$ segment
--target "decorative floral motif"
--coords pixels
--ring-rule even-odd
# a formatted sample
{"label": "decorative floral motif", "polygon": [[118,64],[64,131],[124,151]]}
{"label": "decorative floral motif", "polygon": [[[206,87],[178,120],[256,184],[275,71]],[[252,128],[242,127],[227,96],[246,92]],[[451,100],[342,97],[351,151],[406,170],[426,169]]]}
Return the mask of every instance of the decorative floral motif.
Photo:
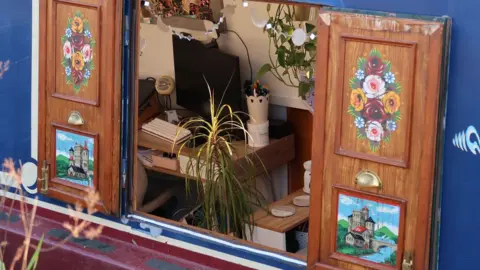
{"label": "decorative floral motif", "polygon": [[371,75],[367,76],[363,83],[363,89],[365,92],[367,97],[370,99],[376,98],[383,95],[385,92],[385,83],[381,78],[380,76],[374,75]]}
{"label": "decorative floral motif", "polygon": [[382,126],[381,123],[380,123],[376,121],[370,121],[367,123],[366,134],[367,138],[372,141],[376,142],[380,142],[384,135],[384,131]]}
{"label": "decorative floral motif", "polygon": [[88,81],[91,75],[91,71],[95,68],[93,61],[93,48],[95,47],[96,43],[90,31],[90,26],[88,21],[81,12],[77,11],[72,18],[68,18],[68,21],[64,36],[62,36],[61,41],[63,45],[63,58],[62,65],[65,69],[66,80],[67,84],[72,84],[76,94],[80,91],[81,86],[88,86]]}
{"label": "decorative floral motif", "polygon": [[382,98],[386,113],[394,113],[399,110],[400,104],[400,99],[399,95],[394,92],[388,92]]}
{"label": "decorative floral motif", "polygon": [[362,111],[367,100],[366,96],[364,92],[361,88],[357,88],[359,89],[354,89],[351,94],[351,105],[354,107],[355,111]]}
{"label": "decorative floral motif", "polygon": [[400,99],[401,85],[396,82],[395,75],[391,70],[391,65],[390,61],[382,59],[381,53],[374,48],[369,54],[367,58],[360,57],[357,62],[357,69],[350,81],[350,86],[352,90],[350,97],[350,105],[347,112],[354,117],[354,123],[357,128],[357,137],[361,139],[368,139],[369,144],[371,151],[376,152],[379,148],[382,141],[387,142],[391,139],[391,135],[397,128],[397,122],[401,119],[400,112]]}
{"label": "decorative floral motif", "polygon": [[362,70],[357,70],[356,75],[357,79],[361,80],[365,78],[365,72]]}
{"label": "decorative floral motif", "polygon": [[365,122],[363,118],[361,117],[356,117],[355,122],[356,127],[359,128],[364,128],[365,124]]}

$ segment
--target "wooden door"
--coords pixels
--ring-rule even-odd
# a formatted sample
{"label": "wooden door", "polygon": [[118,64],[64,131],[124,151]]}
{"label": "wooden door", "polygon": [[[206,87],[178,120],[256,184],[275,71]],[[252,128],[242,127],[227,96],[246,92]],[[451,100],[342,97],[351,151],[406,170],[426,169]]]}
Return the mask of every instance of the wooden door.
{"label": "wooden door", "polygon": [[122,0],[81,0],[77,1],[63,0],[42,0],[40,6],[41,10],[40,69],[40,97],[39,112],[40,116],[39,141],[39,174],[42,178],[42,164],[44,160],[48,163],[49,174],[48,181],[39,184],[47,196],[71,203],[82,200],[87,188],[95,188],[100,194],[101,200],[98,210],[108,213],[118,212],[119,181],[120,121],[121,27],[122,23],[121,8]]}
{"label": "wooden door", "polygon": [[446,69],[443,63],[446,53],[444,41],[448,35],[449,23],[446,18],[413,19],[397,14],[359,14],[354,11],[324,10],[320,15],[318,31],[316,98],[312,158],[312,182],[308,258],[309,266],[318,269],[428,269],[429,241],[432,212],[432,193],[434,182],[437,147],[441,146],[441,141],[437,143],[437,132],[442,128],[437,119],[443,119],[444,110],[440,107],[444,86],[441,79]]}

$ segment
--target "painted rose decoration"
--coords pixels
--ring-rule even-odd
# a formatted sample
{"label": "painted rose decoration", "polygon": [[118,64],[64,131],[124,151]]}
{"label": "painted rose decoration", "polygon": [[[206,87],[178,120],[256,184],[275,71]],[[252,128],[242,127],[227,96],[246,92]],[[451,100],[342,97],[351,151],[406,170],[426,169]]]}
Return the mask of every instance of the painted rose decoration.
{"label": "painted rose decoration", "polygon": [[391,71],[391,61],[383,60],[382,56],[378,50],[374,49],[369,54],[367,58],[360,57],[357,62],[357,69],[354,76],[350,81],[350,86],[352,90],[350,96],[350,104],[348,108],[348,113],[354,117],[354,123],[357,128],[357,137],[361,139],[367,139],[371,150],[375,153],[379,148],[381,142],[389,142],[391,135],[397,128],[397,123],[401,119],[400,112],[400,99],[401,85],[395,81],[395,75]]}
{"label": "painted rose decoration", "polygon": [[72,18],[68,18],[67,28],[65,30],[65,34],[62,36],[61,41],[63,45],[63,58],[62,65],[65,69],[66,80],[67,84],[72,84],[76,94],[80,91],[81,86],[88,86],[88,81],[91,75],[91,71],[94,69],[93,56],[93,49],[96,43],[90,31],[90,26],[88,20],[84,18],[83,14],[77,10]]}

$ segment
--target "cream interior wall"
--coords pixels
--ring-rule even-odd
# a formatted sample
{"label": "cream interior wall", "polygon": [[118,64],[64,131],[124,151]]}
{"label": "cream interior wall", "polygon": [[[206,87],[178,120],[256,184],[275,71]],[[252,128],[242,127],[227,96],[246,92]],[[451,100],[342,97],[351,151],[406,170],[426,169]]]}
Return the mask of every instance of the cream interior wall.
{"label": "cream interior wall", "polygon": [[[224,0],[224,6],[231,5],[236,5],[235,13],[226,19],[228,29],[237,32],[244,41],[248,48],[252,65],[254,76],[261,66],[268,62],[268,51],[269,41],[267,36],[261,28],[257,28],[252,22],[251,17],[251,9],[254,9],[258,17],[263,18],[268,18],[266,8],[267,4],[260,2],[249,2],[249,6],[245,8],[242,6],[240,1],[228,0]],[[174,77],[173,50],[170,33],[162,32],[156,25],[144,24],[142,22],[140,34],[147,42],[140,60],[139,74],[142,79],[149,76],[156,77],[163,75],[169,75]],[[272,92],[272,96],[271,103],[278,105],[306,109],[302,100],[298,97],[298,93],[296,88],[289,87],[277,80],[270,74],[266,74],[262,79],[262,83],[268,84]],[[235,34],[228,32],[220,35],[218,42],[221,50],[240,57],[240,64],[242,83],[246,79],[250,79],[250,72],[245,47]],[[278,5],[271,3],[271,10],[274,11]],[[197,33],[201,35],[204,33]]]}
{"label": "cream interior wall", "polygon": [[[244,8],[237,0],[237,7],[234,14],[227,19],[227,26],[229,30],[236,31],[242,38],[246,44],[250,53],[253,71],[253,76],[259,70],[262,65],[269,62],[268,52],[269,46],[269,40],[267,34],[263,32],[263,29],[255,26],[251,19],[251,10],[254,8],[257,18],[268,19],[267,4],[262,2],[254,2],[250,1],[248,7]],[[279,81],[268,72],[261,80],[261,82],[268,85],[272,93],[271,103],[278,105],[306,109],[305,105],[302,100],[298,97],[298,90],[292,87],[288,87]],[[221,48],[229,53],[240,56],[242,73],[244,79],[249,78],[250,74],[245,48],[236,35],[232,33],[225,33],[220,37],[219,42]],[[224,6],[230,4],[235,4],[235,0],[224,0]],[[274,14],[278,4],[271,4],[271,14]]]}
{"label": "cream interior wall", "polygon": [[172,37],[170,33],[161,31],[156,25],[151,24],[141,23],[140,26],[140,36],[146,40],[145,46],[139,58],[139,74],[140,78],[152,77],[156,78],[162,75],[168,75],[174,77],[174,67],[173,50]]}

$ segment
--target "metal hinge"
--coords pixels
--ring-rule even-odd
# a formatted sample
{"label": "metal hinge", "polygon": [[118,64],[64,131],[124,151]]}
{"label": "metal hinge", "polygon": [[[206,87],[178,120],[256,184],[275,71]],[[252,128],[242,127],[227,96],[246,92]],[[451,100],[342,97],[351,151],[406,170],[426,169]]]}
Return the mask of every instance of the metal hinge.
{"label": "metal hinge", "polygon": [[402,263],[402,270],[412,270],[413,268],[413,254],[410,252],[405,252]]}
{"label": "metal hinge", "polygon": [[41,170],[41,178],[39,178],[41,185],[40,191],[41,193],[46,194],[48,191],[49,177],[49,165],[47,161],[45,160],[44,159],[43,164]]}

